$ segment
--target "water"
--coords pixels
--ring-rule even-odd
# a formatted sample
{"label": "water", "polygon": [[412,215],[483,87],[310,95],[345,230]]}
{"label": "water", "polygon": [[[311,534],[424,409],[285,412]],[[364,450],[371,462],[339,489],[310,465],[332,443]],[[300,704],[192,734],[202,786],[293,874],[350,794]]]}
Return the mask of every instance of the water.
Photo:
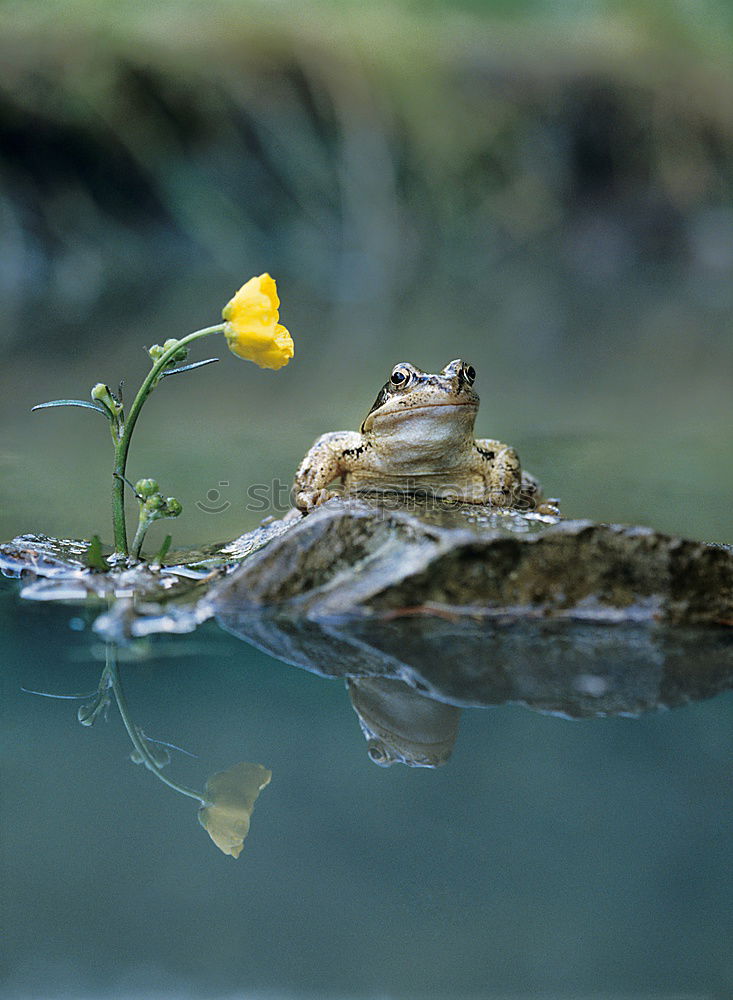
{"label": "water", "polygon": [[221,855],[197,821],[196,803],[175,793],[129,760],[130,744],[114,704],[108,718],[87,729],[76,722],[77,702],[45,699],[22,692],[21,687],[60,693],[93,691],[105,652],[88,627],[92,617],[84,608],[20,602],[10,580],[2,589],[3,728],[5,733],[2,853],[5,921],[3,997],[575,997],[726,997],[733,988],[731,874],[731,693],[666,712],[573,721],[511,705],[463,710],[453,757],[439,770],[373,765],[343,684],[288,666],[209,623],[190,636],[152,638],[119,668],[133,720],[149,736],[179,745],[198,757],[175,754],[166,774],[186,785],[201,789],[208,776],[241,760],[260,762],[273,771],[272,783],[260,793],[241,858]]}

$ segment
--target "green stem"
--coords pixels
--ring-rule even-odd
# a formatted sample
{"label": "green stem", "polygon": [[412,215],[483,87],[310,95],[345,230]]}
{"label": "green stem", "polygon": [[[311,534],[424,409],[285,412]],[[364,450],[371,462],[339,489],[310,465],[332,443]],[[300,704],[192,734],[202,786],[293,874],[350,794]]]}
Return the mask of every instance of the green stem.
{"label": "green stem", "polygon": [[147,530],[152,522],[146,519],[139,521],[135,535],[131,547],[133,559],[139,559],[143,543]]}
{"label": "green stem", "polygon": [[131,437],[143,404],[155,386],[161,373],[180,349],[195,340],[208,335],[221,332],[224,327],[224,322],[191,333],[179,340],[165,352],[153,366],[143,382],[131,406],[118,442],[115,448],[115,463],[113,473],[112,499],[115,554],[127,557],[128,551],[124,497],[124,480]]}
{"label": "green stem", "polygon": [[207,800],[199,793],[192,789],[174,782],[165,776],[151,754],[144,739],[132,720],[121,683],[117,662],[112,644],[108,642],[106,650],[106,664],[102,679],[107,678],[116,700],[125,727],[133,745],[141,757],[146,768],[155,774],[158,779],[172,789],[205,805]]}

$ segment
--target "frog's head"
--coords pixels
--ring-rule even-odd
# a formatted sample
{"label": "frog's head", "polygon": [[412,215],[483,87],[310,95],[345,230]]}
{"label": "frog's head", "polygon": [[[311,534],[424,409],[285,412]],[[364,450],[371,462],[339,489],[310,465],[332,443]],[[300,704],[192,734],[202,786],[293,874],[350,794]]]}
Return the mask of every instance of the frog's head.
{"label": "frog's head", "polygon": [[419,417],[439,418],[441,423],[472,427],[479,404],[479,397],[472,387],[476,377],[475,369],[469,364],[460,359],[452,360],[439,374],[427,373],[407,362],[401,362],[394,367],[388,380],[382,388],[361,427],[362,433],[384,430],[394,427],[396,423]]}
{"label": "frog's head", "polygon": [[458,707],[434,700],[402,681],[391,677],[352,677],[347,680],[349,695],[367,743],[367,752],[373,762],[385,768],[397,762],[413,767],[437,768],[446,762],[450,756],[456,739],[461,711]]}

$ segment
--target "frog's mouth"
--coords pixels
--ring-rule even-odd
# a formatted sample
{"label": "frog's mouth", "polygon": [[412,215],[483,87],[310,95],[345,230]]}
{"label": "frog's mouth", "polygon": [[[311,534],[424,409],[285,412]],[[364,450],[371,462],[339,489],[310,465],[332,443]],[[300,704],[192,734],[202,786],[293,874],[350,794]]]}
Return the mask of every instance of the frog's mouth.
{"label": "frog's mouth", "polygon": [[[367,431],[378,425],[385,434],[391,425],[401,424],[400,417],[417,419],[421,414],[431,420],[430,411],[437,409],[451,409],[455,411],[456,420],[460,419],[467,424],[473,420],[478,409],[478,404],[471,401],[444,401],[410,405],[405,400],[401,406],[399,402],[394,402],[380,410],[369,414],[362,425],[362,430]],[[446,433],[453,423],[449,414],[444,414],[444,421]],[[465,410],[471,412],[460,418],[457,415]],[[440,421],[440,415],[434,414],[434,421]]]}
{"label": "frog's mouth", "polygon": [[436,408],[451,408],[470,407],[476,409],[478,404],[468,401],[460,401],[458,402],[442,402],[405,406],[399,409],[392,410],[387,412],[397,413],[402,412],[412,412],[418,410],[424,410]]}

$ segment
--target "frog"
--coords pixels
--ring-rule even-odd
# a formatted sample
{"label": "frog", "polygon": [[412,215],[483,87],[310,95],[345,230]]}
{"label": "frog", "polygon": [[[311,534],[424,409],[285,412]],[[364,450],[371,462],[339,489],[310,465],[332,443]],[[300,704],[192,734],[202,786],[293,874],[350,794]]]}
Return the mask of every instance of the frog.
{"label": "frog", "polygon": [[[474,429],[480,400],[474,386],[477,376],[474,366],[459,358],[448,363],[439,373],[426,372],[409,362],[396,363],[358,431],[339,431],[322,434],[307,452],[296,473],[292,491],[294,507],[307,514],[336,495],[418,495],[449,503],[473,504],[505,509],[517,509],[542,515],[559,516],[559,500],[543,498],[538,480],[522,468],[515,448],[494,439],[474,437]],[[338,480],[342,490],[332,488]]]}
{"label": "frog", "polygon": [[370,759],[380,767],[391,767],[395,762],[411,767],[436,768],[446,763],[452,752],[456,740],[461,712],[461,708],[427,696],[402,680],[392,677],[362,676],[347,678],[347,689],[363,735],[367,742],[367,752]]}

